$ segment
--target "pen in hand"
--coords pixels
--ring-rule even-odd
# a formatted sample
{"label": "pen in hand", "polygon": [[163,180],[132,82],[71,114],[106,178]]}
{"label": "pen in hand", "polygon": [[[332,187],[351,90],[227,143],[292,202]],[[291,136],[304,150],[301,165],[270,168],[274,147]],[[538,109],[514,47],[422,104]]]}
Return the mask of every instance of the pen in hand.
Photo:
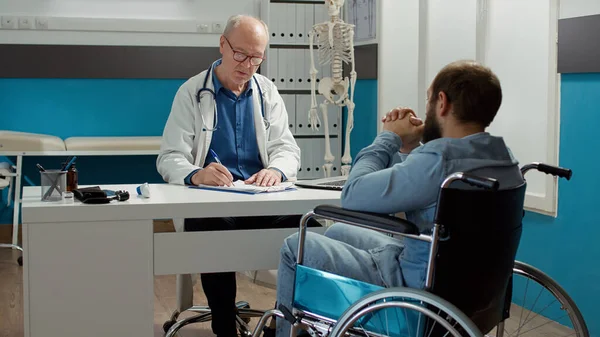
{"label": "pen in hand", "polygon": [[[229,179],[229,183],[226,183],[226,186],[232,186],[232,178],[231,174],[228,170],[227,168],[223,167],[221,168],[217,168],[217,170],[223,174]],[[215,151],[211,149],[209,149],[209,151],[212,156],[219,165],[223,166],[223,165]]]}
{"label": "pen in hand", "polygon": [[217,163],[222,165],[222,164],[219,158],[215,152],[211,149],[209,149],[210,152],[213,157],[216,161]]}

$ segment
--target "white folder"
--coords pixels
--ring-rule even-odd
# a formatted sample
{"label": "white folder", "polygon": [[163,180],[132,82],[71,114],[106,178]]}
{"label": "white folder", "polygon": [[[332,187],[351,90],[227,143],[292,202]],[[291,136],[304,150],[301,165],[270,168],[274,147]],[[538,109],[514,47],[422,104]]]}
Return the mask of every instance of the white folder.
{"label": "white folder", "polygon": [[308,44],[309,42],[308,33],[312,28],[315,23],[314,18],[314,4],[305,4],[303,5],[305,14],[304,13],[305,27],[305,33],[303,43],[304,43]]}
{"label": "white folder", "polygon": [[329,19],[328,14],[327,6],[323,3],[321,4],[315,4],[315,9],[314,14],[315,12],[315,17],[314,19],[316,24],[325,22]]}
{"label": "white folder", "polygon": [[309,83],[307,80],[310,75],[308,69],[308,63],[311,61],[306,59],[307,54],[305,49],[298,49],[298,60],[299,62],[297,66],[297,79],[298,83],[297,88],[300,89],[305,90],[310,88]]}
{"label": "white folder", "polygon": [[299,3],[295,4],[296,8],[296,25],[294,34],[295,38],[295,44],[304,44],[307,33],[305,16],[306,12],[305,8],[308,4],[302,4]]}
{"label": "white folder", "polygon": [[265,62],[267,63],[267,71],[266,76],[277,86],[279,86],[278,79],[278,49],[274,48],[268,48],[267,51],[267,58]]}
{"label": "white folder", "polygon": [[296,80],[295,82],[296,70],[295,68],[296,64],[296,58],[297,50],[292,48],[287,48],[289,49],[286,49],[288,54],[287,55],[287,81],[288,89],[296,89]]}
{"label": "white folder", "polygon": [[308,128],[308,117],[310,106],[310,95],[302,94],[298,94],[296,97],[296,135],[307,135],[311,134],[310,132],[310,128]]}
{"label": "white folder", "polygon": [[281,94],[282,98],[284,102],[285,108],[287,112],[288,118],[288,123],[290,130],[293,134],[295,134],[296,122],[296,116],[295,112],[296,108],[295,103],[295,95],[291,94]]}
{"label": "white folder", "polygon": [[304,75],[304,49],[294,49],[294,63],[295,61],[294,68],[294,89],[303,89],[305,84]]}
{"label": "white folder", "polygon": [[280,37],[282,26],[283,21],[281,17],[284,4],[280,3],[270,3],[270,24],[269,29],[271,32],[271,38],[270,43],[277,44],[281,43],[281,37]]}
{"label": "white folder", "polygon": [[297,58],[298,50],[296,49],[288,48],[290,49],[286,49],[288,53],[287,65],[288,69],[287,75],[288,89],[297,89],[297,82],[296,78],[297,72],[296,66],[297,68]]}
{"label": "white folder", "polygon": [[301,180],[304,179],[304,170],[302,169],[304,165],[305,157],[304,151],[305,147],[304,143],[304,139],[295,139],[296,143],[300,149],[300,166],[297,173],[297,179]]}
{"label": "white folder", "polygon": [[335,138],[330,138],[331,150],[335,158],[333,163],[334,165],[331,174],[333,176],[337,176],[341,175],[341,158],[342,154],[341,149],[341,139],[342,138],[339,137]]}
{"label": "white folder", "polygon": [[286,32],[285,44],[296,44],[296,4],[292,3],[288,3],[290,4],[286,4]]}
{"label": "white folder", "polygon": [[335,106],[329,105],[328,114],[329,134],[332,135],[339,135],[341,134],[342,124],[340,118],[341,118],[341,114],[342,108]]}
{"label": "white folder", "polygon": [[312,168],[313,164],[310,147],[312,146],[311,139],[302,138],[304,139],[296,139],[297,143],[301,150],[301,163],[300,168],[298,174],[298,179],[311,179],[313,170]]}
{"label": "white folder", "polygon": [[[269,42],[271,43],[275,43],[275,39],[276,39],[279,21],[276,10],[276,4],[271,4],[269,0],[266,0],[266,6],[264,3],[260,5],[266,7],[266,15],[268,15],[267,20],[268,27],[270,36],[269,38],[270,38]],[[263,8],[262,6],[261,9]]]}
{"label": "white folder", "polygon": [[311,143],[311,152],[310,154],[312,167],[310,172],[313,178],[324,178],[325,176],[323,166],[324,162],[325,148],[325,138],[314,138],[310,139]]}
{"label": "white folder", "polygon": [[278,51],[278,89],[288,89],[289,87],[287,82],[288,66],[287,62],[288,54],[288,49],[279,48]]}

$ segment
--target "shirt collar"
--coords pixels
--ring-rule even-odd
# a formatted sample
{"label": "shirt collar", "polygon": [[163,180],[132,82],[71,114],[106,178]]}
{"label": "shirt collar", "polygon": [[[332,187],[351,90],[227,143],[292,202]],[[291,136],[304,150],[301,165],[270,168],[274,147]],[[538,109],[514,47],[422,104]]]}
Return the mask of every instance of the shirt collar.
{"label": "shirt collar", "polygon": [[[219,93],[220,90],[225,90],[230,91],[222,85],[222,84],[218,78],[215,73],[215,67],[221,64],[222,60],[223,59],[218,59],[212,66],[212,79],[214,90],[215,93]],[[252,94],[253,84],[253,76],[248,82],[248,84],[245,91],[243,92],[241,96],[246,97],[250,96]]]}

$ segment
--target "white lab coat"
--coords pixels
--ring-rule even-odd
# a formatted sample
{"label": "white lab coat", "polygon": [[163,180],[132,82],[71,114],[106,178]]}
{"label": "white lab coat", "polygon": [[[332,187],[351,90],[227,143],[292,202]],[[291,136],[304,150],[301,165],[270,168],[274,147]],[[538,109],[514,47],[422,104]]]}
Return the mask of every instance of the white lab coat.
{"label": "white lab coat", "polygon": [[[158,171],[166,182],[183,185],[185,177],[196,169],[203,167],[211,142],[212,132],[208,130],[203,131],[202,119],[199,114],[201,110],[208,128],[213,129],[215,101],[208,92],[201,97],[201,107],[199,111],[196,94],[202,88],[207,70],[189,79],[178,90],[173,101],[172,108],[164,129],[160,151],[157,160],[157,167]],[[283,101],[274,84],[267,78],[259,74],[255,74],[263,95],[265,116],[270,123],[270,127],[266,128],[262,117],[261,102],[256,84],[253,82],[254,121],[258,146],[261,160],[265,168],[276,168],[282,171],[289,181],[295,181],[300,164],[300,150],[288,126],[288,115]],[[211,75],[208,79],[206,84],[207,88],[214,90],[212,79],[215,71],[211,71]]]}

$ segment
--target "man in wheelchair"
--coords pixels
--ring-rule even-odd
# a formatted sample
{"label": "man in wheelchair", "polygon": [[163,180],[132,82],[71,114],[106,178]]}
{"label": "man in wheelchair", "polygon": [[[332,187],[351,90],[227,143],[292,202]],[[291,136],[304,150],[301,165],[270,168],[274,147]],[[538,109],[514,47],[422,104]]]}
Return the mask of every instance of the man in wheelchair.
{"label": "man in wheelchair", "polygon": [[[472,61],[458,61],[445,66],[433,80],[427,92],[426,119],[424,123],[408,108],[395,108],[383,120],[383,132],[377,136],[373,143],[358,153],[342,194],[342,205],[344,209],[385,214],[405,213],[406,219],[416,224],[420,233],[431,234],[441,184],[448,175],[455,172],[467,172],[484,177],[498,179],[500,189],[522,185],[524,181],[518,165],[502,138],[493,136],[485,131],[497,114],[502,100],[501,86],[497,76],[489,69]],[[368,229],[336,223],[327,229],[324,235],[306,232],[302,265],[382,287],[405,287],[422,289],[425,285],[431,243],[410,238],[399,239]],[[298,233],[287,238],[282,246],[277,285],[277,304],[292,309],[298,248]],[[290,334],[290,323],[287,319],[277,318],[277,336],[282,337]],[[458,188],[471,188],[459,181],[455,183]]]}

